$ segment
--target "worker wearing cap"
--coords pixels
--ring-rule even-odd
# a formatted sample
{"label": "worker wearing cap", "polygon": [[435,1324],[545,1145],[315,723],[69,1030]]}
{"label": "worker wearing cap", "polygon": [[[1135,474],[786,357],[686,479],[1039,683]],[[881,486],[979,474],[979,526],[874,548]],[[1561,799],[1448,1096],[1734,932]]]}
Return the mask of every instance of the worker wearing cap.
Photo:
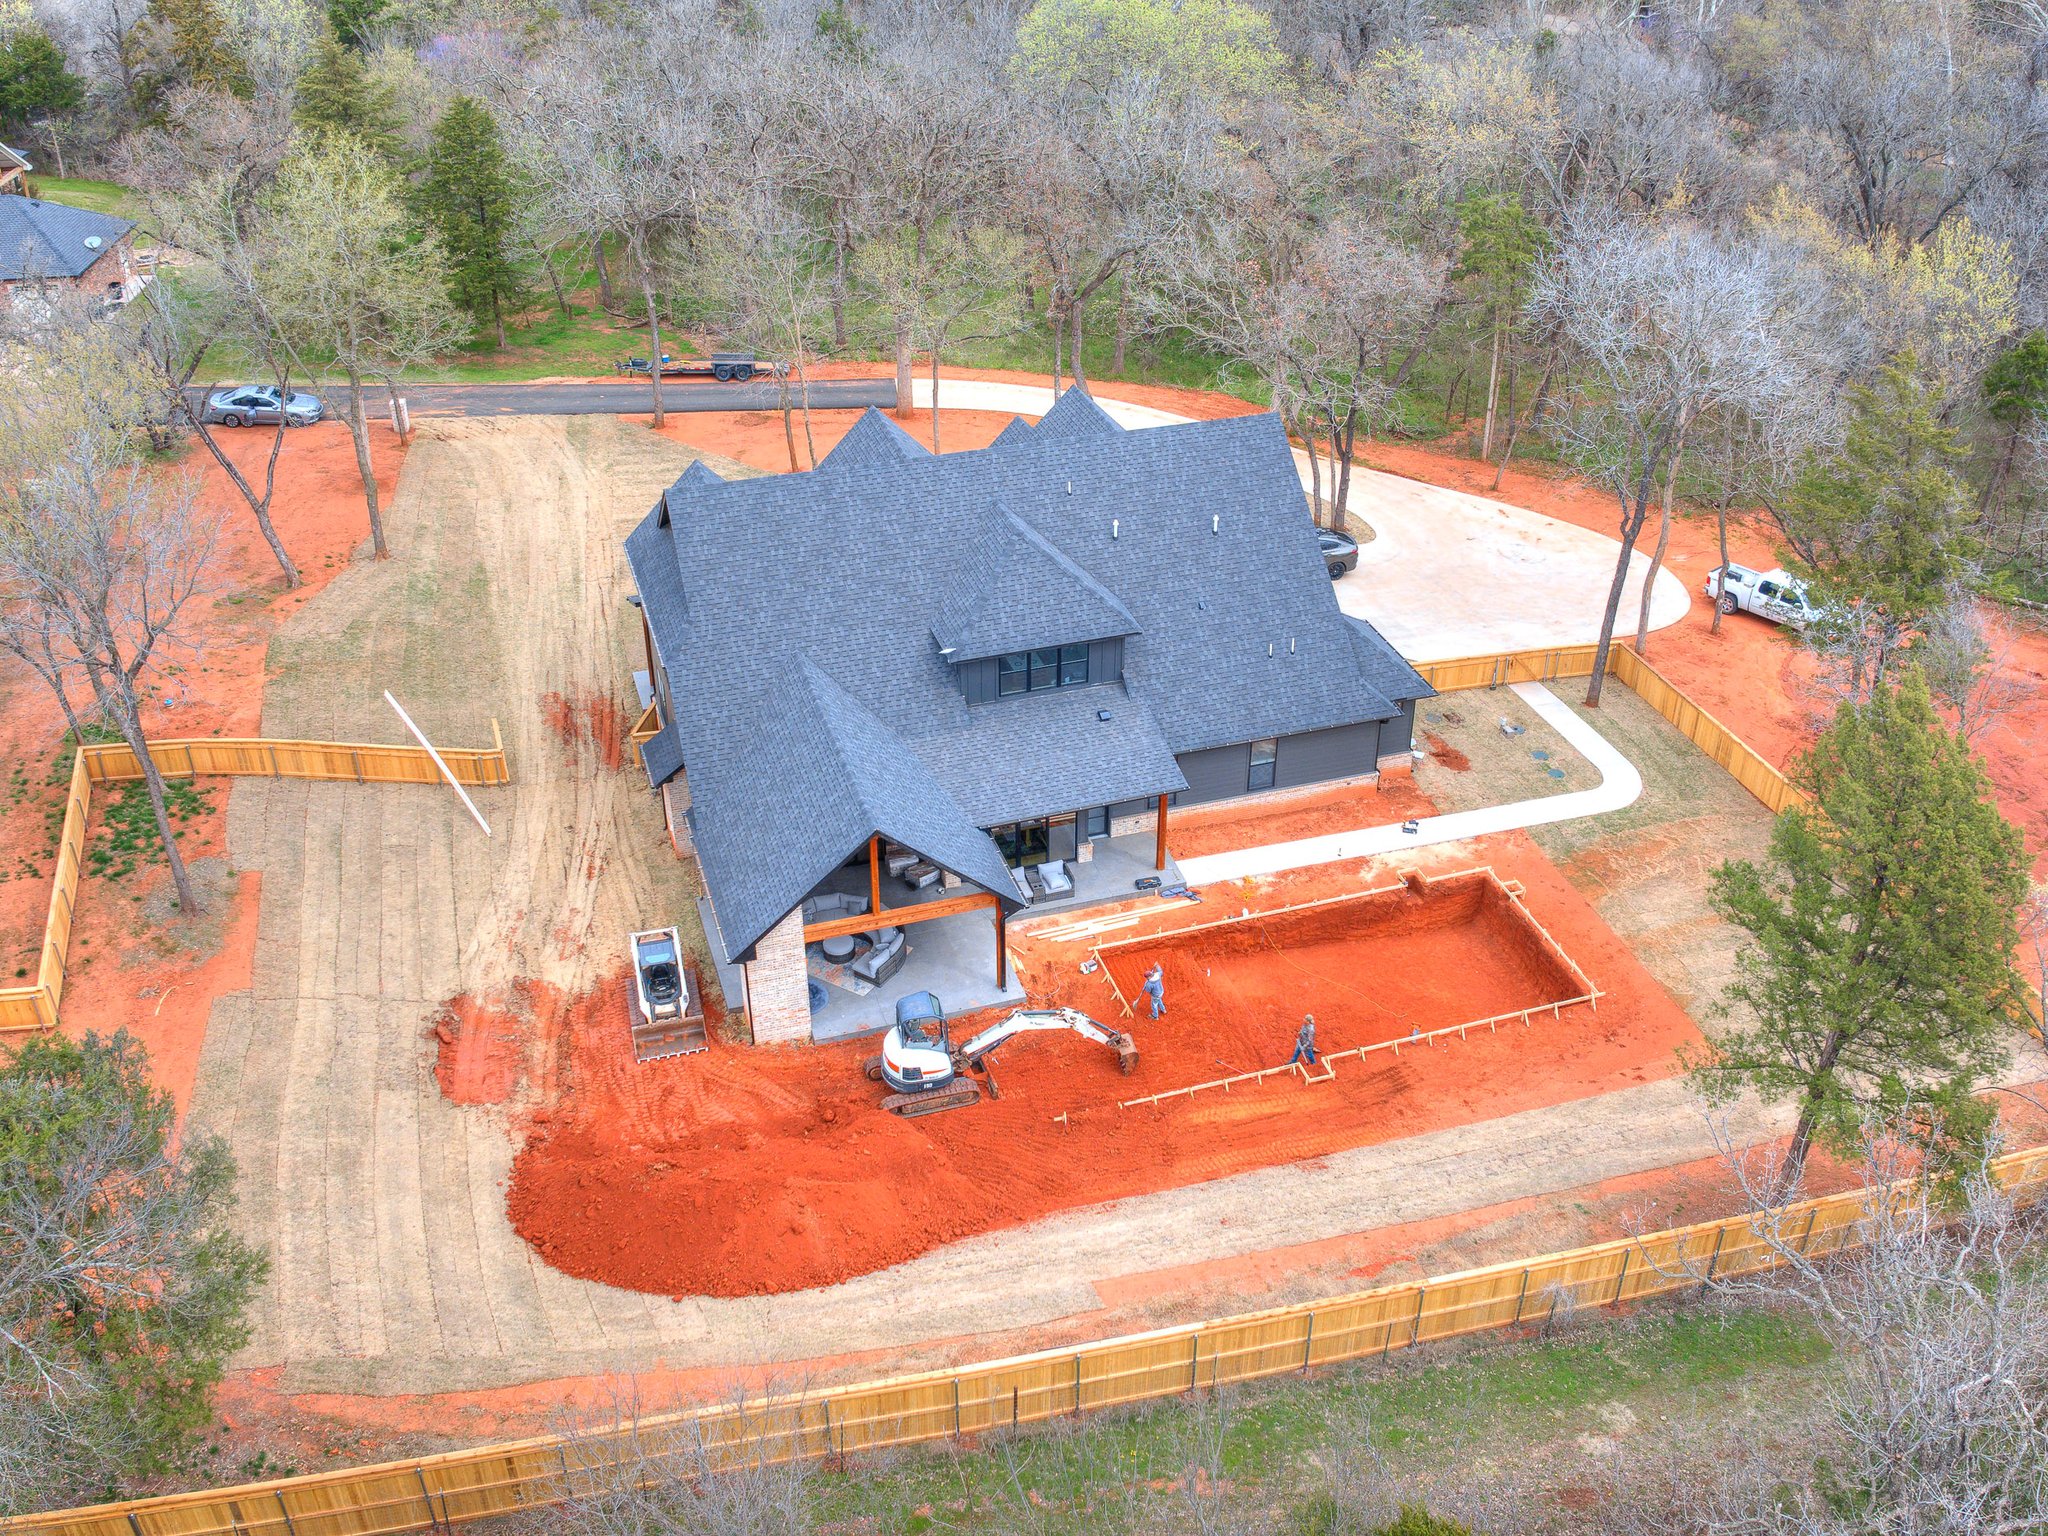
{"label": "worker wearing cap", "polygon": [[1303,1064],[1311,1067],[1317,1064],[1317,1054],[1315,1042],[1316,1025],[1312,1014],[1304,1015],[1304,1022],[1298,1031],[1293,1054],[1288,1065]]}
{"label": "worker wearing cap", "polygon": [[1164,1015],[1164,992],[1163,967],[1156,963],[1147,974],[1143,987],[1143,991],[1150,1004],[1151,1017],[1155,1020]]}

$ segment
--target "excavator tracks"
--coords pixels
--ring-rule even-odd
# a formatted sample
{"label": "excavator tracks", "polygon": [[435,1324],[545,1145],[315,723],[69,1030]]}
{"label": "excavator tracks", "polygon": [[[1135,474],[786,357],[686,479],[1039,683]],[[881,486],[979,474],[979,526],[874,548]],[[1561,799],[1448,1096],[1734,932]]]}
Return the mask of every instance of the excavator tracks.
{"label": "excavator tracks", "polygon": [[886,1096],[881,1102],[881,1107],[890,1113],[901,1117],[912,1118],[974,1105],[981,1097],[980,1085],[970,1080],[957,1080],[945,1089],[913,1093],[899,1093]]}

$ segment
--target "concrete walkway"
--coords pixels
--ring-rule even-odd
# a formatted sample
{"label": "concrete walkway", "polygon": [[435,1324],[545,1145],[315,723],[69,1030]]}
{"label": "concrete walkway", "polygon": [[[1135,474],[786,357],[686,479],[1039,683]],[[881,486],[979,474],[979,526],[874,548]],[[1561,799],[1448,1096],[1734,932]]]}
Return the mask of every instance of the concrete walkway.
{"label": "concrete walkway", "polygon": [[[1616,555],[1617,540],[1532,510],[1355,466],[1346,507],[1373,528],[1376,537],[1362,548],[1359,569],[1335,585],[1340,608],[1368,620],[1405,656],[1434,660],[1595,642]],[[1054,400],[1050,388],[984,381],[941,379],[939,407],[1043,416]],[[1693,600],[1684,583],[1667,570],[1658,573],[1650,628],[1666,628],[1683,618]],[[1181,423],[1190,418],[1097,395],[1097,402],[1118,422],[1133,429]],[[1620,627],[1632,631],[1649,560],[1637,553],[1622,602]],[[928,408],[933,397],[930,379],[913,382],[913,404]],[[1295,454],[1304,487],[1310,482],[1306,454]]]}
{"label": "concrete walkway", "polygon": [[1411,833],[1398,823],[1180,860],[1181,874],[1189,886],[1272,874],[1305,866],[1373,856],[1606,813],[1632,804],[1643,794],[1642,776],[1631,762],[1543,684],[1518,682],[1512,690],[1602,774],[1602,783],[1590,789],[1421,818]]}

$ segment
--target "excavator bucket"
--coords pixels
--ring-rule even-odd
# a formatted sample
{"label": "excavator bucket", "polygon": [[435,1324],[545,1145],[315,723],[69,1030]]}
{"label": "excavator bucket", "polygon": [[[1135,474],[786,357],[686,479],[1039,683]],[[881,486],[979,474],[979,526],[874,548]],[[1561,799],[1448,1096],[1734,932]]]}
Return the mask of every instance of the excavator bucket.
{"label": "excavator bucket", "polygon": [[1112,1042],[1121,1072],[1128,1076],[1134,1071],[1138,1061],[1138,1048],[1129,1033],[1119,1033]]}

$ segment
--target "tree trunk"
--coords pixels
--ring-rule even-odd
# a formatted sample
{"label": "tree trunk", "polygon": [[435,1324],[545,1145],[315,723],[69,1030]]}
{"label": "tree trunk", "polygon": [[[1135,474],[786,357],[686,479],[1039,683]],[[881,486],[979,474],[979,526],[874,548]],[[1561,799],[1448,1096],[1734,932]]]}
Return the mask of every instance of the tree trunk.
{"label": "tree trunk", "polygon": [[1498,400],[1498,389],[1503,339],[1503,328],[1496,319],[1492,342],[1480,450],[1481,460],[1490,460],[1491,456]]}
{"label": "tree trunk", "polygon": [[566,317],[571,313],[561,283],[559,272],[554,262],[551,252],[542,251],[542,262],[549,279],[554,298],[558,309],[558,313]]}
{"label": "tree trunk", "polygon": [[364,490],[375,559],[387,559],[389,553],[382,523],[378,489],[370,450],[366,415],[364,409],[361,377],[351,371],[349,375],[350,426],[360,476]]}
{"label": "tree trunk", "polygon": [[1312,522],[1319,527],[1323,525],[1323,507],[1321,466],[1315,440],[1313,412],[1306,412],[1301,423],[1302,434],[1311,472],[1311,500]]}
{"label": "tree trunk", "polygon": [[665,424],[662,384],[662,368],[663,364],[658,307],[653,281],[647,263],[643,260],[641,264],[642,289],[650,330],[649,374],[652,400],[652,425],[658,430]]}
{"label": "tree trunk", "polygon": [[1668,540],[1672,522],[1675,479],[1683,455],[1683,439],[1682,435],[1667,467],[1658,536],[1652,555],[1641,595],[1635,645],[1638,655],[1646,654],[1647,641],[1655,583],[1668,547]]}
{"label": "tree trunk", "polygon": [[847,345],[845,317],[845,296],[848,288],[847,255],[851,237],[842,218],[835,221],[834,237],[834,279],[831,303],[835,353],[843,354]]}
{"label": "tree trunk", "polygon": [[269,506],[273,493],[275,468],[286,427],[282,419],[278,424],[268,461],[264,494],[259,498],[237,466],[224,454],[198,413],[191,409],[189,401],[181,389],[179,395],[180,407],[188,422],[216,462],[229,477],[245,500],[290,589],[302,586],[303,577],[285,548],[269,514]]}
{"label": "tree trunk", "polygon": [[[1557,351],[1554,347],[1548,357],[1528,414],[1528,424],[1533,426],[1538,419],[1546,398],[1557,358]],[[1524,425],[1511,414],[1509,434],[1490,489],[1496,492],[1500,489],[1506,469]]]}
{"label": "tree trunk", "polygon": [[1988,515],[1997,492],[2010,469],[2020,437],[2020,427],[2016,423],[2009,435],[2004,449],[1991,474],[1988,478],[1980,500],[1978,515],[1980,519]]}
{"label": "tree trunk", "polygon": [[200,906],[168,815],[163,779],[150,751],[139,721],[139,708],[133,699],[115,696],[117,726],[126,744],[138,760],[170,871],[177,903],[181,914],[189,916],[199,912]]}
{"label": "tree trunk", "polygon": [[44,125],[48,133],[57,174],[60,179],[68,179],[63,158],[56,120],[46,119]]}
{"label": "tree trunk", "polygon": [[785,428],[786,447],[790,473],[798,472],[800,468],[795,443],[793,393],[786,373],[780,380],[780,399]]}
{"label": "tree trunk", "polygon": [[[1724,583],[1729,558],[1728,549],[1728,519],[1729,495],[1725,490],[1717,505],[1717,523],[1720,563]],[[1710,634],[1719,635],[1724,615],[1720,600],[1718,596],[1714,602],[1713,614],[1710,623]]]}
{"label": "tree trunk", "polygon": [[1112,375],[1120,379],[1125,375],[1127,345],[1129,333],[1129,312],[1128,291],[1127,287],[1120,288],[1116,313],[1113,343]]}
{"label": "tree trunk", "polygon": [[1647,517],[1652,489],[1655,484],[1656,466],[1662,461],[1671,429],[1663,428],[1652,443],[1633,492],[1617,492],[1622,509],[1620,547],[1603,614],[1585,706],[1590,709],[1599,707],[1615,627],[1634,549]]}
{"label": "tree trunk", "polygon": [[506,348],[506,331],[499,296],[494,288],[492,295],[492,311],[496,335],[496,348],[501,352]]}
{"label": "tree trunk", "polygon": [[1074,303],[1070,306],[1067,318],[1069,325],[1069,364],[1074,386],[1085,394],[1091,394],[1081,358],[1085,307],[1085,299],[1077,295]]}
{"label": "tree trunk", "polygon": [[1054,346],[1052,388],[1055,401],[1059,398],[1062,386],[1063,352],[1065,333],[1064,315],[1058,315],[1053,319],[1052,328]]}
{"label": "tree trunk", "polygon": [[815,469],[818,461],[812,427],[811,407],[809,402],[807,369],[803,361],[804,355],[803,343],[799,341],[797,347],[796,369],[798,380],[807,456],[810,462],[810,468]]}
{"label": "tree trunk", "polygon": [[608,266],[604,250],[604,241],[601,235],[593,240],[593,254],[594,264],[600,287],[600,305],[605,311],[610,311],[615,303]]}
{"label": "tree trunk", "polygon": [[939,357],[940,349],[935,340],[930,359],[931,389],[931,433],[932,450],[935,455],[940,452],[939,415]]}
{"label": "tree trunk", "polygon": [[[894,413],[901,419],[913,415],[913,398],[912,383],[914,356],[908,324],[904,316],[898,315],[895,328],[895,372],[898,397]],[[934,372],[936,372],[936,351],[934,357]]]}

